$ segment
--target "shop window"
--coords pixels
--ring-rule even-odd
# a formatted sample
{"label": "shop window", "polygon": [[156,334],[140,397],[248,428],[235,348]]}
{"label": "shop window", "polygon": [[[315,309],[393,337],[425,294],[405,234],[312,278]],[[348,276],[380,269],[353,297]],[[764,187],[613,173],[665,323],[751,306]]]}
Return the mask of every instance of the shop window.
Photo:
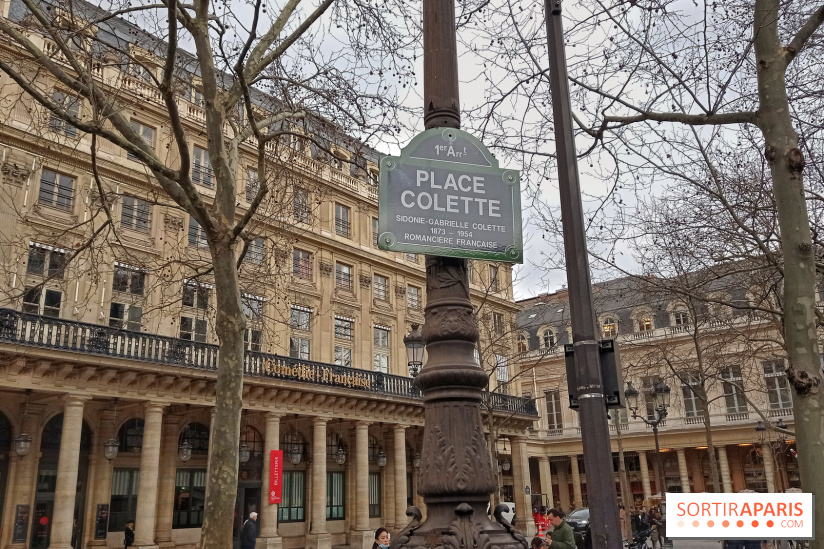
{"label": "shop window", "polygon": [[368,510],[370,518],[377,518],[381,517],[381,472],[369,472],[368,489]]}
{"label": "shop window", "polygon": [[193,528],[202,528],[205,502],[206,474],[206,469],[177,469],[176,474],[172,527],[176,529]]}
{"label": "shop window", "polygon": [[127,521],[135,518],[137,507],[137,499],[139,483],[139,469],[132,469],[114,468],[112,474],[112,483],[109,512],[108,532],[123,533]]}
{"label": "shop window", "polygon": [[345,520],[345,502],[346,498],[345,485],[345,472],[341,471],[332,471],[327,473],[327,497],[326,516],[327,520]]}
{"label": "shop window", "polygon": [[282,523],[291,522],[303,522],[305,518],[306,492],[306,478],[305,471],[287,471],[283,471],[282,501],[278,506],[278,521]]}

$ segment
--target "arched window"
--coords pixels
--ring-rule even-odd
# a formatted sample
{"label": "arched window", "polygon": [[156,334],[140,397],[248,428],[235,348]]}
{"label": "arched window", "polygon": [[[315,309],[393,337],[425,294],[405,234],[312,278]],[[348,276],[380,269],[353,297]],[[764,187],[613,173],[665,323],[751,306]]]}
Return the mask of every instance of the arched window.
{"label": "arched window", "polygon": [[527,337],[523,334],[518,334],[517,339],[517,353],[525,353],[529,350]]}
{"label": "arched window", "polygon": [[617,324],[614,317],[606,317],[603,322],[603,336],[605,339],[614,338],[617,336]]}
{"label": "arched window", "polygon": [[673,326],[679,327],[682,326],[687,326],[689,323],[689,315],[686,311],[681,310],[673,312]]}
{"label": "arched window", "polygon": [[339,447],[341,446],[346,450],[346,445],[344,440],[342,436],[336,432],[330,430],[327,433],[327,459],[335,460]]}
{"label": "arched window", "polygon": [[[49,420],[42,433],[40,451],[59,451],[62,435],[63,414],[58,414]],[[83,452],[88,452],[91,447],[92,433],[84,419],[82,426],[80,451]]]}
{"label": "arched window", "polygon": [[12,432],[12,428],[11,424],[7,418],[3,413],[0,413],[0,451],[7,451],[11,448]]}
{"label": "arched window", "polygon": [[132,418],[124,423],[118,432],[119,450],[123,452],[140,452],[142,447],[144,428],[144,420],[140,418]]}
{"label": "arched window", "polygon": [[378,440],[374,437],[370,435],[369,438],[369,445],[368,456],[369,462],[373,463],[377,462],[377,458],[382,448]]}
{"label": "arched window", "polygon": [[553,330],[548,328],[543,330],[541,337],[541,341],[543,349],[548,349],[552,347],[556,344],[556,338]]}
{"label": "arched window", "polygon": [[197,423],[189,423],[183,430],[179,438],[179,443],[188,442],[192,445],[192,455],[204,455],[208,454],[209,440],[209,428],[203,424]]}
{"label": "arched window", "polygon": [[263,451],[263,438],[260,432],[251,425],[242,425],[240,432],[240,437],[239,442],[246,445],[251,451],[254,457],[262,455]]}
{"label": "arched window", "polygon": [[302,461],[308,456],[309,449],[306,440],[300,431],[293,428],[287,428],[282,432],[280,441],[281,447],[285,454],[291,453],[293,449],[298,449],[302,452]]}

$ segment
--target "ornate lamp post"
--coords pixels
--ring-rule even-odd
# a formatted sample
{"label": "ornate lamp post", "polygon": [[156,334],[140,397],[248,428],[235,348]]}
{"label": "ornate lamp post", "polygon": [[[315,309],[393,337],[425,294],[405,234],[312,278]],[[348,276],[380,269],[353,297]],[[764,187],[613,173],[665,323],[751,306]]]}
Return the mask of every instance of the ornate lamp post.
{"label": "ornate lamp post", "polygon": [[670,405],[671,395],[671,388],[662,381],[659,381],[653,389],[655,419],[651,420],[643,416],[639,416],[637,412],[639,408],[639,391],[628,381],[625,393],[627,404],[631,411],[633,419],[641,419],[648,425],[652,427],[654,436],[656,451],[656,457],[659,467],[659,476],[660,492],[663,498],[666,490],[665,485],[664,465],[661,456],[658,435],[658,426],[667,416],[667,409]]}
{"label": "ornate lamp post", "polygon": [[416,377],[421,370],[424,348],[425,346],[419,323],[413,323],[411,332],[404,337],[403,341],[406,349],[407,355],[409,372],[411,377]]}

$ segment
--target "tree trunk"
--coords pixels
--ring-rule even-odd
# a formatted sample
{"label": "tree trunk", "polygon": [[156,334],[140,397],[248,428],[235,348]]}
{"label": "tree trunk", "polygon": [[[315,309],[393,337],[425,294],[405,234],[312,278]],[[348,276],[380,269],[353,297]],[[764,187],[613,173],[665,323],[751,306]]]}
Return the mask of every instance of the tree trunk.
{"label": "tree trunk", "polygon": [[[784,264],[784,342],[789,361],[788,378],[795,391],[793,400],[799,467],[803,490],[818,495],[824,494],[824,476],[817,471],[824,457],[824,395],[821,391],[821,364],[819,358],[814,317],[815,297],[815,267],[811,233],[803,184],[804,157],[798,146],[798,137],[793,127],[786,87],[786,68],[791,57],[780,41],[778,32],[779,0],[755,0],[754,40],[759,98],[758,125],[765,139],[765,156],[769,163],[778,215]],[[815,507],[815,539],[811,544],[812,549],[824,547],[824,504]]]}
{"label": "tree trunk", "polygon": [[714,487],[715,493],[723,493],[723,488],[720,477],[718,463],[713,443],[711,424],[709,413],[709,406],[704,393],[704,398],[699,399],[701,403],[702,407],[706,442],[711,471],[712,482]]}
{"label": "tree trunk", "polygon": [[216,293],[216,331],[220,344],[217,375],[215,411],[210,444],[210,459],[201,543],[201,549],[225,549],[232,546],[232,529],[237,488],[238,447],[242,402],[244,361],[243,334],[246,323],[241,307],[239,283],[233,248],[226,237],[223,241],[210,243],[213,255]]}

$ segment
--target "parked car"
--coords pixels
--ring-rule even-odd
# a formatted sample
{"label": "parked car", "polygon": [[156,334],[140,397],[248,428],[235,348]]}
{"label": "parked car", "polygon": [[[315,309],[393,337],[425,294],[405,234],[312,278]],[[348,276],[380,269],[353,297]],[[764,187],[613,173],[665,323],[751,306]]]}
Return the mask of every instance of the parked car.
{"label": "parked car", "polygon": [[576,543],[577,549],[591,549],[592,545],[590,534],[590,513],[588,508],[582,508],[573,511],[567,515],[564,520],[572,527]]}

